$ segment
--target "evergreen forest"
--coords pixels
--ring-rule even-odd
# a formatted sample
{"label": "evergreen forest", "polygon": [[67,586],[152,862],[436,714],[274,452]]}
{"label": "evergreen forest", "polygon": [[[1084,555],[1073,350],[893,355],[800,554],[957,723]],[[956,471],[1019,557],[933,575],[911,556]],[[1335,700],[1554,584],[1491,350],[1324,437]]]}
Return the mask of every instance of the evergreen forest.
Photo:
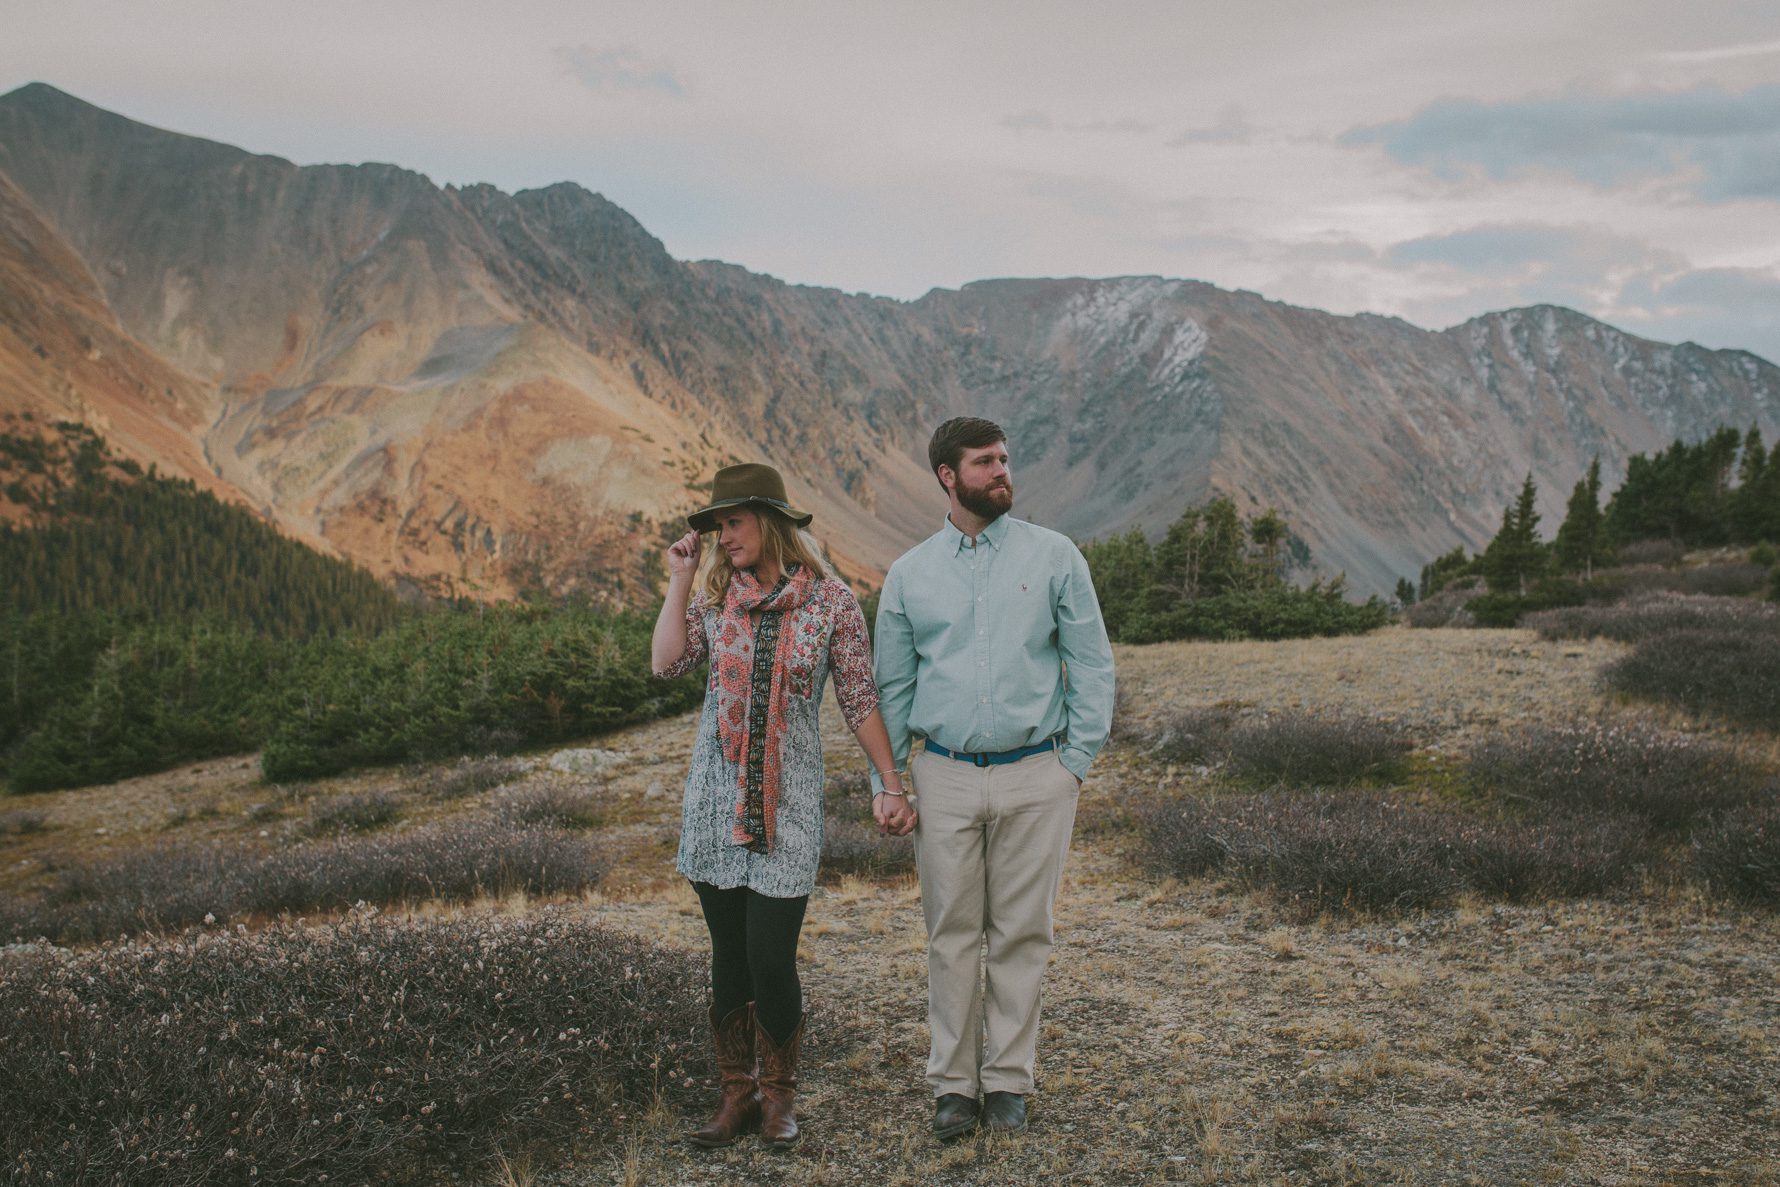
{"label": "evergreen forest", "polygon": [[657,682],[647,673],[649,624],[642,615],[575,606],[406,606],[366,571],[286,538],[249,511],[115,456],[89,427],[14,419],[0,437],[0,597],[0,776],[15,791],[44,790],[118,779],[216,755],[262,749],[265,775],[274,779],[311,777],[363,764],[512,749],[575,738],[695,704],[702,688],[696,678]]}
{"label": "evergreen forest", "polygon": [[[1599,569],[1655,556],[1687,550],[1734,546],[1752,547],[1751,556],[1774,565],[1774,543],[1780,540],[1780,442],[1770,451],[1757,426],[1743,432],[1724,426],[1700,442],[1677,441],[1653,456],[1638,454],[1629,459],[1625,479],[1603,504],[1599,457],[1570,492],[1564,518],[1548,541],[1541,533],[1537,486],[1529,473],[1513,503],[1504,508],[1500,529],[1483,551],[1469,556],[1461,546],[1423,566],[1418,585],[1401,581],[1398,596],[1405,603],[1430,597],[1467,579],[1488,588],[1465,604],[1481,625],[1513,625],[1526,612],[1582,603],[1587,599]],[[1780,599],[1780,566],[1770,575],[1769,593]]]}
{"label": "evergreen forest", "polygon": [[1375,597],[1358,604],[1346,599],[1344,578],[1298,587],[1287,578],[1288,568],[1308,562],[1309,551],[1274,510],[1245,519],[1228,497],[1220,497],[1185,511],[1154,546],[1139,529],[1083,546],[1111,639],[1119,642],[1144,643],[1183,639],[1275,639],[1359,633],[1384,625],[1389,619],[1389,608]]}

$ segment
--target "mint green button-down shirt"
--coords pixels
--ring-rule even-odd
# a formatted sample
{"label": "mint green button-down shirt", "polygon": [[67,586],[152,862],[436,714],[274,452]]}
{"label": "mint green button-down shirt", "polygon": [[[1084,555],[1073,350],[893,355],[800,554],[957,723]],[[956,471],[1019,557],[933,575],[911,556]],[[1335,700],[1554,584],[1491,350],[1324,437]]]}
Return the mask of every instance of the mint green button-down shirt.
{"label": "mint green button-down shirt", "polygon": [[948,518],[942,530],[897,559],[887,574],[876,619],[875,672],[882,714],[898,770],[906,769],[913,735],[928,738],[951,750],[970,753],[1010,751],[1061,736],[1061,762],[1080,779],[1108,737],[1114,693],[1114,670],[1111,650],[1086,561],[1070,539],[1049,529],[1003,515],[988,526],[972,545]]}

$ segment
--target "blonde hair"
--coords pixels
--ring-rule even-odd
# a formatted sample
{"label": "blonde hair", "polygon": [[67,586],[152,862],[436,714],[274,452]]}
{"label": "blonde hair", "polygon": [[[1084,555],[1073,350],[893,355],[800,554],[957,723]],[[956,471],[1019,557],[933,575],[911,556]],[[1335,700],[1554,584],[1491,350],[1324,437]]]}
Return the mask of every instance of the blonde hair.
{"label": "blonde hair", "polygon": [[[820,549],[813,538],[776,512],[744,506],[738,509],[755,515],[761,527],[761,563],[775,562],[782,572],[796,564],[814,580],[822,580],[829,574],[819,558]],[[719,607],[723,605],[735,570],[724,548],[712,546],[708,551],[701,565],[698,587],[703,594],[707,606]]]}

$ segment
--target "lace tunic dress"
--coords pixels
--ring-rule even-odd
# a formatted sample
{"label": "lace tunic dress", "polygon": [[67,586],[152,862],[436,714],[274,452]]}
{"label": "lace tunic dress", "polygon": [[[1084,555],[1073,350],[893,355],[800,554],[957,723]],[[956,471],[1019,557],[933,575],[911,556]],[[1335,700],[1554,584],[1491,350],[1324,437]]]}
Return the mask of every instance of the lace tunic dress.
{"label": "lace tunic dress", "polygon": [[[789,686],[779,767],[780,779],[774,840],[766,853],[754,852],[736,840],[739,765],[724,756],[718,734],[717,664],[712,664],[683,799],[683,821],[676,869],[687,878],[725,889],[747,887],[767,896],[784,898],[808,895],[814,886],[822,846],[824,770],[818,716],[824,684],[832,671],[837,702],[850,729],[855,729],[878,705],[865,620],[854,595],[842,581],[831,577],[818,581],[802,605],[778,613],[774,624],[765,613],[751,635],[745,632],[733,644],[748,667],[764,631],[791,632]],[[719,613],[696,594],[687,608],[687,647],[684,656],[661,675],[669,679],[690,671],[709,657],[713,640],[719,640]]]}

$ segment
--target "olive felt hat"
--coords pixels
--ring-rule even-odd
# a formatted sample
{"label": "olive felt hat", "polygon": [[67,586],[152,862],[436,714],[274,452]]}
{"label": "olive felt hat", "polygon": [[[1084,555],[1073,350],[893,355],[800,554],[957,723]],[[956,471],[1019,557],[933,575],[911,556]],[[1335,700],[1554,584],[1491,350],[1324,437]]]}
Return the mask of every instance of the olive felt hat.
{"label": "olive felt hat", "polygon": [[688,523],[697,532],[717,531],[717,512],[730,507],[742,505],[761,506],[777,512],[799,527],[807,526],[813,518],[812,514],[795,509],[788,504],[783,479],[777,470],[770,466],[758,463],[746,463],[721,468],[713,480],[711,504],[687,516]]}

